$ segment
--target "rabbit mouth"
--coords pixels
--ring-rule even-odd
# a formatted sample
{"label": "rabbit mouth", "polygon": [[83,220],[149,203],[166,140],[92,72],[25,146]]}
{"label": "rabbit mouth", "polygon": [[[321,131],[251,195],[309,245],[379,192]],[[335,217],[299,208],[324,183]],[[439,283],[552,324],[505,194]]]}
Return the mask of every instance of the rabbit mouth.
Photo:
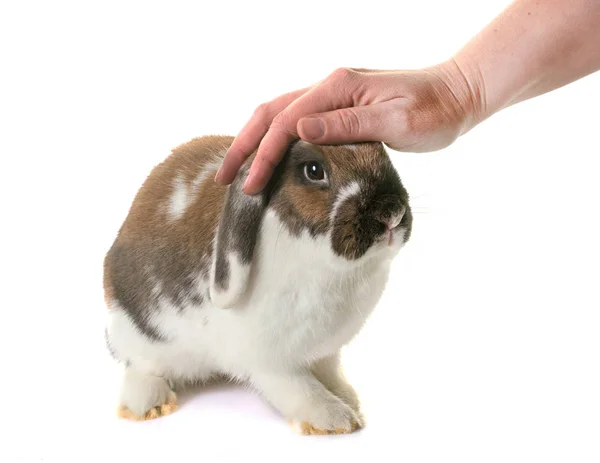
{"label": "rabbit mouth", "polygon": [[388,246],[392,246],[394,243],[394,238],[395,234],[394,229],[388,229],[386,233],[387,233],[386,237]]}
{"label": "rabbit mouth", "polygon": [[387,237],[386,235],[387,241],[387,245],[391,247],[395,245],[397,240],[401,238],[397,235],[399,235],[399,231],[401,230],[401,226],[397,226],[387,231]]}
{"label": "rabbit mouth", "polygon": [[401,228],[399,225],[392,228],[388,228],[378,237],[377,241],[386,246],[391,247],[396,244],[397,238],[398,240],[397,233]]}

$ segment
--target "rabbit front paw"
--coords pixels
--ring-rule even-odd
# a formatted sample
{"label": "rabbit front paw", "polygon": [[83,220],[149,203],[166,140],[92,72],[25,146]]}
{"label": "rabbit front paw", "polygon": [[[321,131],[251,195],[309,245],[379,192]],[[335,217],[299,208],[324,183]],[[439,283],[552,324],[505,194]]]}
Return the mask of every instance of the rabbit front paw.
{"label": "rabbit front paw", "polygon": [[324,404],[321,406],[317,406],[315,410],[310,410],[301,414],[303,417],[299,419],[293,419],[290,424],[294,430],[303,435],[349,434],[355,432],[363,427],[363,420],[359,413],[355,412],[350,406],[341,402],[333,404]]}

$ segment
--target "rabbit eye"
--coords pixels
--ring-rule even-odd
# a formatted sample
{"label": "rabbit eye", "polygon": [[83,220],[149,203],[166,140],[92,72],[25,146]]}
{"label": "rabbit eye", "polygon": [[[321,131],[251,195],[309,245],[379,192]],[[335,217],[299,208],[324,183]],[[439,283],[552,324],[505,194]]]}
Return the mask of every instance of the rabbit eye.
{"label": "rabbit eye", "polygon": [[309,181],[316,182],[322,182],[326,180],[326,176],[325,171],[323,167],[319,162],[312,161],[305,164],[304,169],[304,174]]}

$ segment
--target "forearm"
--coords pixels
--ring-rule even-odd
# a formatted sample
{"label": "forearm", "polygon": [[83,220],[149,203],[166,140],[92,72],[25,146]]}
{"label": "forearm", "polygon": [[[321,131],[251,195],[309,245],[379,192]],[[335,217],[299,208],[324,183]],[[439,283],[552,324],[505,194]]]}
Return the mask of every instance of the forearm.
{"label": "forearm", "polygon": [[600,0],[517,0],[456,54],[450,65],[457,67],[460,78],[467,83],[475,101],[473,121],[466,130],[505,107],[550,91],[574,81],[600,69]]}

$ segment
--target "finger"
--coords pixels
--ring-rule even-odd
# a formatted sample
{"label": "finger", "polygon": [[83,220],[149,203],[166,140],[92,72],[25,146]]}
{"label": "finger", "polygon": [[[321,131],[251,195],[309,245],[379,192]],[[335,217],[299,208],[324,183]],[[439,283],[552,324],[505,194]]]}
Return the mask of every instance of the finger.
{"label": "finger", "polygon": [[293,133],[280,130],[273,131],[269,130],[260,144],[257,155],[252,164],[246,181],[243,187],[243,191],[247,194],[252,195],[256,194],[264,188],[271,177],[277,165],[281,160],[287,147],[296,137]]}
{"label": "finger", "polygon": [[259,145],[256,157],[251,167],[250,172],[243,190],[248,194],[255,194],[262,190],[270,178],[275,168],[282,158],[288,146],[298,135],[296,128],[299,119],[308,115],[351,106],[353,102],[353,90],[358,81],[354,78],[356,74],[345,74],[338,78],[335,72],[331,78],[326,79],[323,83],[311,89],[292,103],[274,119]]}
{"label": "finger", "polygon": [[261,139],[267,131],[274,117],[289,105],[289,104],[309,90],[309,88],[305,88],[282,95],[268,103],[262,105],[257,108],[252,116],[239,133],[226,153],[223,163],[216,175],[215,181],[221,184],[230,184],[233,180],[239,169],[243,163],[259,145]]}
{"label": "finger", "polygon": [[379,141],[386,142],[402,137],[406,130],[406,126],[403,109],[395,99],[384,103],[355,107],[345,108],[334,111],[311,115],[298,120],[297,132],[303,140],[317,144],[341,144],[368,141]]}

